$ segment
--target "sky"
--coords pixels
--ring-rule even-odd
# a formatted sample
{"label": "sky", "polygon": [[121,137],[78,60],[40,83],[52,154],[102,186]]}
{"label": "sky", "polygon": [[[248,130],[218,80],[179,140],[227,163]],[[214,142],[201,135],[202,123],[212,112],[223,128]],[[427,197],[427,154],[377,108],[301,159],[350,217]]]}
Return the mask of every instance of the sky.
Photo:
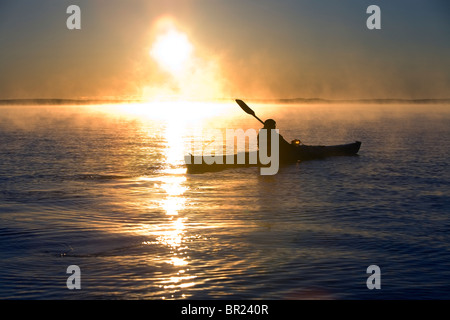
{"label": "sky", "polygon": [[[0,99],[40,98],[97,99],[113,98],[118,99],[138,98],[151,99],[180,98],[204,100],[218,98],[300,98],[353,99],[390,98],[413,99],[450,98],[450,1],[446,0],[291,0],[127,0],[39,0],[0,0]],[[370,15],[365,12],[370,5],[378,5],[381,11],[381,29],[369,30],[365,24]],[[69,5],[78,5],[81,11],[81,30],[68,30],[66,22],[71,15],[66,12]]]}

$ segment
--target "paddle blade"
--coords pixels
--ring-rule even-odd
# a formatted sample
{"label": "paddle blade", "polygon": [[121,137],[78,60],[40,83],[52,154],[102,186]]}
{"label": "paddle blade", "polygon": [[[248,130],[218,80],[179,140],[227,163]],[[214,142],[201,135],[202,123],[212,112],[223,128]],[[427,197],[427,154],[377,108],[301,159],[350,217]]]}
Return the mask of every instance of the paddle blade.
{"label": "paddle blade", "polygon": [[235,100],[240,107],[247,113],[251,115],[255,116],[255,112],[247,105],[246,104],[245,102],[239,99],[237,99]]}

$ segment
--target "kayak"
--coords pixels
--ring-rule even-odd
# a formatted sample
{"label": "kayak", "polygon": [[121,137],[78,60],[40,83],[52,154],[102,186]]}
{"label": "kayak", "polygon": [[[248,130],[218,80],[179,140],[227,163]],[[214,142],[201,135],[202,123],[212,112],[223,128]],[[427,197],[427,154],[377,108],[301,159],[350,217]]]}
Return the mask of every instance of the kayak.
{"label": "kayak", "polygon": [[[184,157],[188,173],[194,173],[215,172],[230,169],[252,167],[260,167],[264,165],[259,162],[258,151],[254,151],[252,152],[243,152],[232,155],[226,155],[213,157],[215,160],[213,164],[210,157],[188,155]],[[302,161],[320,159],[337,156],[352,156],[357,154],[361,145],[361,141],[355,141],[357,142],[347,144],[328,146],[323,146],[299,145],[293,148],[292,154],[279,158],[281,164],[290,164]]]}

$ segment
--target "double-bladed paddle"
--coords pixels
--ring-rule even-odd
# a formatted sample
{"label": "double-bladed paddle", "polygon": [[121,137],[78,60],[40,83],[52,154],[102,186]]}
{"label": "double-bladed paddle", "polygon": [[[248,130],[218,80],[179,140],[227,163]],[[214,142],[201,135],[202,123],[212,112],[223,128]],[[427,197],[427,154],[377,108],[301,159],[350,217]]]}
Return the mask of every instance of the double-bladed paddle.
{"label": "double-bladed paddle", "polygon": [[237,104],[248,114],[252,115],[253,116],[258,120],[264,125],[264,122],[255,115],[255,113],[246,103],[239,99],[236,99]]}

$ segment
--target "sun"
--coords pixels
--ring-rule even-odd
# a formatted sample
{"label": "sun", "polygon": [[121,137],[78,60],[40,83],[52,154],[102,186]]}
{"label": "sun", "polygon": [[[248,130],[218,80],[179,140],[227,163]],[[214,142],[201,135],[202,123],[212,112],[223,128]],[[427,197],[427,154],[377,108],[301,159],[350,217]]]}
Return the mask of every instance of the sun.
{"label": "sun", "polygon": [[142,88],[142,98],[147,101],[166,100],[213,100],[224,96],[223,90],[228,83],[222,75],[219,57],[215,55],[200,42],[193,31],[169,16],[162,16],[153,23],[149,32],[149,41],[145,48],[146,55],[143,61],[145,73],[145,83]]}
{"label": "sun", "polygon": [[158,36],[155,41],[150,51],[150,55],[159,65],[159,66],[173,75],[176,76],[185,71],[189,63],[193,49],[193,47],[186,35],[173,27]]}

